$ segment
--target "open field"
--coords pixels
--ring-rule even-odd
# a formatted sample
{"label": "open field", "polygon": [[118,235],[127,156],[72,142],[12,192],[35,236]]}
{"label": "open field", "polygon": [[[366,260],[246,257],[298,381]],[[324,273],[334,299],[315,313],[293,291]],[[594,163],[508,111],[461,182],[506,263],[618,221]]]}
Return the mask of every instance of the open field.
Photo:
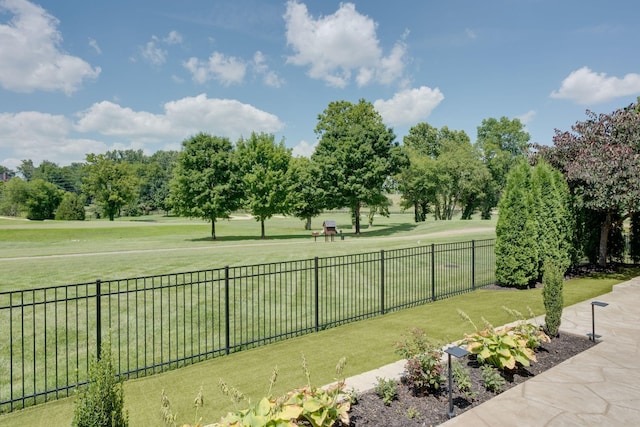
{"label": "open field", "polygon": [[41,222],[0,218],[0,291],[28,289],[91,281],[98,279],[106,280],[234,266],[358,253],[418,246],[428,244],[491,238],[495,236],[495,220],[439,221],[430,220],[419,224],[414,223],[412,214],[393,214],[388,218],[376,217],[372,227],[364,225],[360,236],[354,236],[348,213],[329,213],[313,220],[313,230],[320,230],[323,219],[334,219],[346,238],[325,243],[321,235],[316,243],[299,219],[291,218],[272,218],[266,222],[267,239],[259,239],[260,224],[244,215],[238,215],[236,219],[217,223],[218,241],[210,240],[210,224],[202,221],[171,217],[153,216],[126,218],[112,222],[101,220],[74,222],[45,221]]}

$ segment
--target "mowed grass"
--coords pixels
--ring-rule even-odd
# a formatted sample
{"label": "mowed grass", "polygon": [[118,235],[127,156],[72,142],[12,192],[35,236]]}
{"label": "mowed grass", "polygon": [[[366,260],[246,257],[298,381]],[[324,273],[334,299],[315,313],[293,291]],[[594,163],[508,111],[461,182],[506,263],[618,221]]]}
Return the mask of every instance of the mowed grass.
{"label": "mowed grass", "polygon": [[[458,317],[457,310],[462,310],[475,320],[483,317],[497,326],[514,320],[500,307],[504,306],[527,314],[530,308],[536,315],[543,313],[541,289],[524,290],[480,290],[422,306],[347,325],[204,362],[177,370],[125,383],[125,405],[128,410],[131,426],[162,425],[160,419],[160,395],[163,388],[169,396],[173,411],[178,413],[178,424],[195,422],[193,399],[201,386],[203,388],[205,405],[198,413],[207,425],[235,407],[219,390],[218,383],[221,379],[241,390],[254,402],[267,393],[270,376],[274,368],[278,367],[279,375],[275,393],[281,393],[304,384],[306,380],[301,370],[301,354],[305,355],[310,369],[312,382],[318,386],[335,380],[334,368],[340,357],[348,358],[344,376],[350,376],[376,368],[399,359],[394,352],[394,344],[412,328],[419,327],[425,330],[430,337],[444,343],[462,338],[463,334],[470,331],[470,326]],[[73,412],[73,399],[69,398],[1,416],[0,426],[46,425],[52,427],[69,425]],[[564,287],[565,306],[609,292],[614,284],[622,282],[640,274],[639,269],[628,269],[614,275],[598,275],[567,281]]]}
{"label": "mowed grass", "polygon": [[495,220],[445,221],[428,221],[417,225],[410,214],[392,214],[389,218],[377,217],[370,228],[363,217],[364,225],[360,236],[354,236],[348,213],[327,213],[313,220],[313,231],[321,231],[323,219],[334,219],[346,237],[342,241],[338,235],[333,242],[325,242],[321,235],[316,243],[299,219],[293,218],[273,218],[266,221],[266,239],[260,239],[260,223],[241,214],[236,219],[217,222],[216,228],[218,239],[214,242],[210,237],[210,224],[202,221],[160,216],[148,216],[114,221],[96,220],[80,222],[36,221],[0,219],[0,291],[38,288],[99,280],[106,280],[218,268],[226,266],[245,265],[340,255],[418,246],[427,244],[491,238],[495,236]]}

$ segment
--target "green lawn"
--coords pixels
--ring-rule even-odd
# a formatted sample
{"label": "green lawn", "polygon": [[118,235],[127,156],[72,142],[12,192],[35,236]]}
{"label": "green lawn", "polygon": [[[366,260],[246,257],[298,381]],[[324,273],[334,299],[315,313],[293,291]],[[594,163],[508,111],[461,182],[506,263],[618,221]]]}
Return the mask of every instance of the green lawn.
{"label": "green lawn", "polygon": [[217,268],[227,265],[243,265],[367,252],[417,246],[427,244],[493,238],[495,221],[472,220],[468,221],[429,221],[415,225],[410,214],[392,214],[389,218],[377,217],[372,227],[364,226],[360,236],[355,236],[351,227],[349,215],[344,213],[329,213],[313,220],[313,230],[320,230],[323,218],[335,218],[346,239],[325,243],[321,236],[315,243],[310,232],[303,229],[303,223],[295,218],[272,218],[266,222],[267,239],[259,239],[260,227],[259,222],[249,219],[222,221],[217,225],[218,241],[210,240],[210,224],[201,221],[159,216],[151,216],[111,222],[102,220],[81,222],[35,221],[0,219],[0,269],[0,291],[37,288],[98,280],[105,280]]}
{"label": "green lawn", "polygon": [[[171,400],[173,410],[177,411],[180,423],[193,422],[194,412],[192,402],[199,388],[203,386],[205,406],[200,412],[205,422],[213,422],[234,406],[220,393],[217,383],[222,379],[241,390],[254,401],[266,393],[271,372],[277,365],[279,372],[276,394],[301,385],[305,382],[301,367],[301,353],[306,356],[314,384],[326,384],[334,379],[334,368],[340,357],[347,357],[347,366],[344,375],[349,376],[373,369],[398,359],[392,347],[410,328],[419,327],[425,330],[429,336],[442,342],[450,342],[461,338],[465,332],[470,332],[469,325],[458,317],[456,309],[461,309],[473,319],[484,317],[496,326],[514,320],[499,307],[505,306],[527,314],[530,307],[536,314],[544,313],[540,289],[517,291],[504,290],[498,291],[482,290],[376,318],[347,325],[196,364],[182,369],[127,382],[125,386],[125,404],[129,411],[131,426],[159,425],[160,394],[163,388]],[[0,424],[4,426],[47,425],[52,427],[69,425],[73,411],[73,399],[64,399],[9,414],[0,416]],[[565,304],[570,305],[610,291],[613,285],[639,275],[640,270],[630,269],[616,275],[601,275],[571,280],[564,285]]]}

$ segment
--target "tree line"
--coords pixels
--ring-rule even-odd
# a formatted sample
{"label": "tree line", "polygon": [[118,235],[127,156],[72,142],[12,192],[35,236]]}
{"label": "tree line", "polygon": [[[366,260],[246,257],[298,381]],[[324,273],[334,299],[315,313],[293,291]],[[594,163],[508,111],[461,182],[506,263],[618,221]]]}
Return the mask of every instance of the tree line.
{"label": "tree line", "polygon": [[[402,208],[413,210],[416,223],[432,215],[437,220],[450,220],[457,211],[464,220],[476,213],[487,220],[499,208],[498,238],[520,234],[512,239],[522,250],[536,248],[537,254],[520,259],[513,265],[531,264],[526,280],[541,276],[547,251],[539,245],[551,245],[541,233],[552,233],[556,240],[570,239],[569,254],[560,256],[559,265],[586,256],[602,265],[625,248],[620,234],[627,219],[634,236],[640,228],[640,108],[637,103],[604,115],[587,111],[588,120],[576,122],[570,131],[556,131],[552,146],[529,145],[529,136],[519,119],[483,119],[473,145],[465,132],[420,122],[411,128],[401,144],[370,102],[362,100],[356,103],[344,101],[331,102],[319,116],[315,130],[319,142],[310,158],[292,156],[291,151],[271,134],[255,133],[234,142],[224,137],[200,133],[183,141],[181,151],[159,151],[148,157],[140,150],[116,150],[101,154],[87,154],[85,162],[62,167],[45,160],[37,167],[29,160],[22,161],[17,176],[0,185],[0,214],[39,219],[84,219],[86,205],[96,206],[96,214],[111,219],[121,215],[140,215],[155,210],[211,221],[211,237],[216,238],[216,222],[241,209],[251,214],[261,225],[261,237],[265,236],[265,221],[279,213],[302,219],[309,230],[312,219],[328,209],[347,208],[351,211],[355,233],[360,233],[360,216],[366,207],[370,214],[388,215],[388,193],[400,193]],[[560,224],[547,223],[560,214],[546,212],[567,205],[568,215]],[[2,177],[16,174],[12,171],[1,168]]]}
{"label": "tree line", "polygon": [[132,216],[158,211],[211,221],[211,237],[216,238],[216,221],[229,217],[232,212],[243,208],[261,224],[261,236],[265,236],[264,221],[278,214],[294,215],[304,221],[308,230],[312,219],[328,209],[347,208],[351,211],[355,233],[360,233],[362,209],[368,208],[369,214],[388,215],[389,202],[385,194],[396,192],[402,194],[402,208],[414,210],[415,221],[424,221],[430,212],[437,219],[452,219],[454,211],[462,208],[463,218],[470,218],[474,212],[481,211],[483,218],[489,218],[505,184],[506,174],[517,159],[526,155],[529,136],[518,119],[485,119],[478,128],[478,141],[473,145],[465,132],[419,123],[411,129],[401,145],[370,102],[361,100],[356,103],[341,101],[333,102],[319,115],[315,131],[319,141],[311,158],[297,157],[271,134],[256,133],[234,142],[224,137],[200,133],[184,140],[180,151],[159,151],[148,157],[142,150],[115,150],[101,154],[87,153],[86,161],[61,167],[46,160],[36,167],[31,160],[23,160],[16,172],[3,168],[0,172],[14,177],[0,186],[0,214],[35,219],[84,220],[87,205],[95,206],[94,215],[112,220],[121,215]]}

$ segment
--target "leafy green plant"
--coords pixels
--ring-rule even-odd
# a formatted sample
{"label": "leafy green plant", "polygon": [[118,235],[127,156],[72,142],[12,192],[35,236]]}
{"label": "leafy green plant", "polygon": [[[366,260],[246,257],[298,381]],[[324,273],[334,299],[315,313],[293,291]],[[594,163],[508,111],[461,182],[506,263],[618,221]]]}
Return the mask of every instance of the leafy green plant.
{"label": "leafy green plant", "polygon": [[[549,336],[543,330],[540,325],[528,322],[520,312],[514,309],[511,309],[504,306],[502,308],[511,315],[512,315],[517,322],[511,329],[517,334],[526,339],[527,343],[527,347],[533,350],[537,349],[543,342],[549,342],[550,340]],[[529,317],[534,318],[536,317],[530,307],[529,310]]]}
{"label": "leafy green plant", "polygon": [[111,352],[110,338],[103,342],[99,357],[91,361],[88,374],[88,382],[85,388],[81,389],[76,399],[74,414],[71,426],[78,427],[91,427],[100,426],[123,427],[128,426],[128,415],[124,408],[124,395],[122,387],[122,382],[117,376]]}
{"label": "leafy green plant", "polygon": [[[331,427],[339,420],[347,426],[349,422],[349,412],[351,405],[351,398],[345,390],[345,382],[342,380],[326,388],[317,388],[312,386],[310,380],[310,373],[303,354],[303,369],[308,384],[277,398],[270,396],[264,397],[256,404],[245,409],[229,413],[218,422],[212,425],[216,427],[286,427],[302,425],[309,425],[313,427]],[[244,400],[243,394],[225,384],[226,389],[235,401]],[[336,373],[340,376],[346,360],[342,358],[336,368]],[[270,390],[274,384],[276,375],[271,379]]]}
{"label": "leafy green plant", "polygon": [[416,408],[412,406],[407,409],[407,415],[406,413],[407,418],[411,419],[415,419],[420,417],[421,414],[420,413]]}
{"label": "leafy green plant", "polygon": [[386,379],[377,377],[377,382],[375,387],[375,391],[377,395],[381,398],[384,404],[388,406],[391,402],[397,398],[397,381],[394,379]]}
{"label": "leafy green plant", "polygon": [[[536,362],[534,350],[528,347],[528,337],[523,335],[512,327],[495,328],[485,320],[486,328],[471,334],[466,334],[463,342],[470,353],[476,355],[480,363],[486,363],[501,369],[514,369],[519,362],[522,366],[529,366],[531,362]],[[467,315],[459,310],[460,316],[471,323],[475,328],[475,325]]]}
{"label": "leafy green plant", "polygon": [[459,391],[465,395],[469,399],[473,398],[478,393],[472,390],[472,385],[469,370],[464,367],[460,362],[456,361],[452,361],[452,376],[454,380],[458,387]]}
{"label": "leafy green plant", "polygon": [[507,383],[500,373],[495,367],[491,366],[483,365],[481,368],[481,374],[483,381],[484,387],[489,391],[496,393],[498,393],[503,386]]}
{"label": "leafy green plant", "polygon": [[445,380],[443,363],[442,362],[442,351],[434,342],[427,338],[425,332],[417,328],[410,331],[410,336],[405,338],[396,344],[396,352],[408,360],[405,366],[405,373],[402,378],[403,383],[412,388],[415,393],[422,394],[434,393],[438,391],[441,385]]}

